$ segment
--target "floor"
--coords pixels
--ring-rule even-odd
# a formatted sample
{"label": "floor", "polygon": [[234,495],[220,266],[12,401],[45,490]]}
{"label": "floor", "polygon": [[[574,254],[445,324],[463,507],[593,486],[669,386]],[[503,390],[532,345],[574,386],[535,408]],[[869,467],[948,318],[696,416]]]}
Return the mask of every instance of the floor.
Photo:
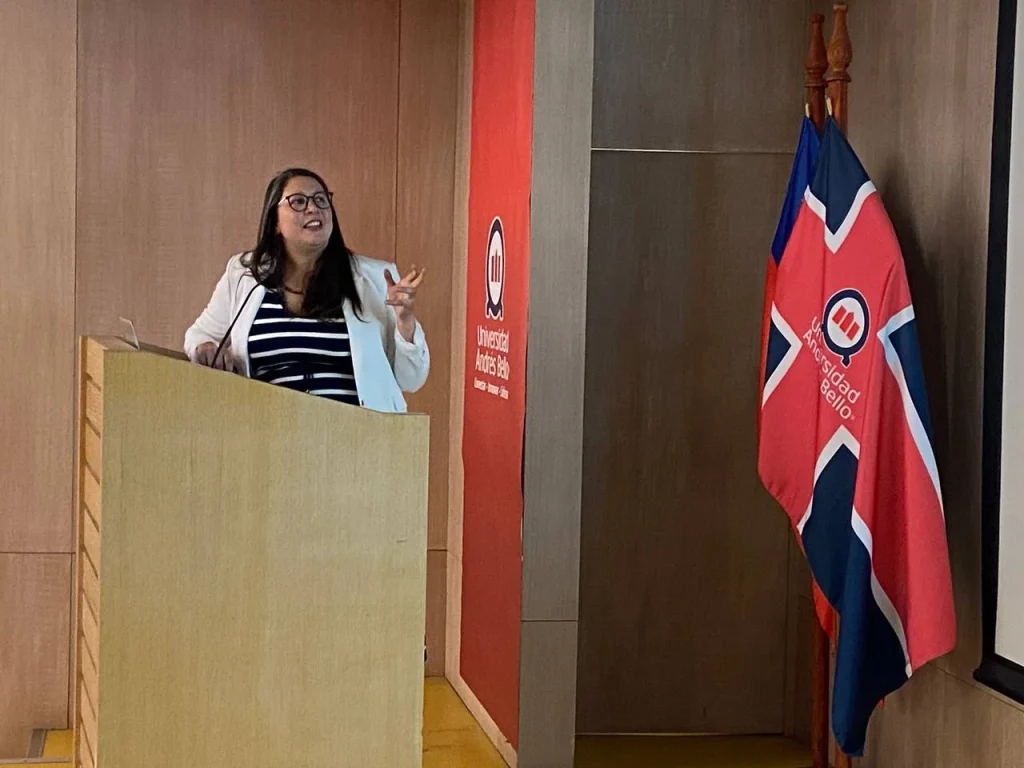
{"label": "floor", "polygon": [[507,768],[505,763],[455,692],[443,678],[428,678],[425,686],[423,768]]}
{"label": "floor", "polygon": [[811,764],[809,751],[797,743],[784,738],[770,737],[656,736],[602,736],[598,737],[582,737],[577,740],[575,768],[808,768]]}
{"label": "floor", "polygon": [[70,758],[73,753],[73,744],[72,731],[69,730],[65,731],[48,731],[44,744],[41,757],[46,758]]}
{"label": "floor", "polygon": [[[456,694],[444,680],[439,678],[428,678],[425,683],[423,768],[506,768],[505,764]],[[41,758],[53,758],[52,762],[32,762],[30,768],[68,768],[73,749],[71,731],[49,731],[46,736]]]}
{"label": "floor", "polygon": [[[811,764],[806,749],[786,739],[767,737],[642,737],[618,736],[614,737],[583,737],[578,740],[575,768],[806,768]],[[505,764],[453,690],[442,678],[429,678],[425,687],[423,768],[506,768]],[[52,731],[47,734],[41,758],[53,758],[53,762],[32,762],[32,768],[68,768],[72,747],[71,731]]]}

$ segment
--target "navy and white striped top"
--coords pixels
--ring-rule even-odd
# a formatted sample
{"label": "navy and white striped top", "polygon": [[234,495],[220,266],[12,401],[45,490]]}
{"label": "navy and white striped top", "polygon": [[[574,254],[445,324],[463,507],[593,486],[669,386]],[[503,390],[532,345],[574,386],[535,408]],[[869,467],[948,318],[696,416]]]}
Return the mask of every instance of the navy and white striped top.
{"label": "navy and white striped top", "polygon": [[344,317],[333,320],[322,320],[295,316],[288,308],[278,292],[268,290],[258,310],[251,329],[248,341],[251,374],[254,379],[354,405],[360,405],[354,374],[348,330]]}

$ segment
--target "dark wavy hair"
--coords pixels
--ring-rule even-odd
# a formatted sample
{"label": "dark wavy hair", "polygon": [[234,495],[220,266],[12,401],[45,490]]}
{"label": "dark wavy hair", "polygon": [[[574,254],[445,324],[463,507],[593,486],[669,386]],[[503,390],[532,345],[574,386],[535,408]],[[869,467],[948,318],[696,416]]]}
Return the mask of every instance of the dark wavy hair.
{"label": "dark wavy hair", "polygon": [[[354,278],[353,254],[344,241],[333,202],[330,208],[333,226],[327,245],[318,259],[307,284],[301,312],[304,316],[323,319],[336,318],[342,316],[345,299],[349,301],[358,316],[362,308]],[[283,290],[286,253],[283,238],[278,231],[278,213],[285,186],[292,178],[301,177],[315,179],[326,192],[329,188],[321,176],[307,169],[290,168],[276,175],[270,182],[266,189],[256,245],[241,261],[257,281],[271,290]]]}

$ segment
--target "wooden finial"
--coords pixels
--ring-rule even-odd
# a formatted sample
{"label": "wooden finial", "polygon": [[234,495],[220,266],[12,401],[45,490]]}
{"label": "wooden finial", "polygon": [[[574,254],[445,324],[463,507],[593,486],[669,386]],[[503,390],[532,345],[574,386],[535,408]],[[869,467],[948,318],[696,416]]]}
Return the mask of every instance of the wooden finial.
{"label": "wooden finial", "polygon": [[828,93],[832,102],[834,117],[840,129],[845,133],[847,129],[848,105],[848,85],[851,80],[848,69],[852,60],[852,46],[847,26],[847,5],[841,3],[833,6],[834,18],[832,34],[828,47],[827,58],[829,67],[825,75]]}
{"label": "wooden finial", "polygon": [[804,61],[805,77],[805,95],[808,115],[819,130],[824,126],[826,112],[825,107],[825,94],[826,84],[824,76],[828,66],[828,62],[823,33],[824,16],[820,14],[815,14],[811,17],[809,49]]}

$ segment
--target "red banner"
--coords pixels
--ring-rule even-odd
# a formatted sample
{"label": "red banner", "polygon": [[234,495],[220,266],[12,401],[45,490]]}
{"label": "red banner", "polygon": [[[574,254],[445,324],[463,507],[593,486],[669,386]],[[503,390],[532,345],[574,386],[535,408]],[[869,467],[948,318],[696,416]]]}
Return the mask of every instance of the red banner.
{"label": "red banner", "polygon": [[534,0],[482,0],[475,5],[474,31],[467,285],[468,289],[463,457],[465,467],[461,675],[514,748],[518,745],[519,629],[521,614],[522,449],[525,412],[525,372],[529,268],[529,227],[531,170],[534,25]]}

